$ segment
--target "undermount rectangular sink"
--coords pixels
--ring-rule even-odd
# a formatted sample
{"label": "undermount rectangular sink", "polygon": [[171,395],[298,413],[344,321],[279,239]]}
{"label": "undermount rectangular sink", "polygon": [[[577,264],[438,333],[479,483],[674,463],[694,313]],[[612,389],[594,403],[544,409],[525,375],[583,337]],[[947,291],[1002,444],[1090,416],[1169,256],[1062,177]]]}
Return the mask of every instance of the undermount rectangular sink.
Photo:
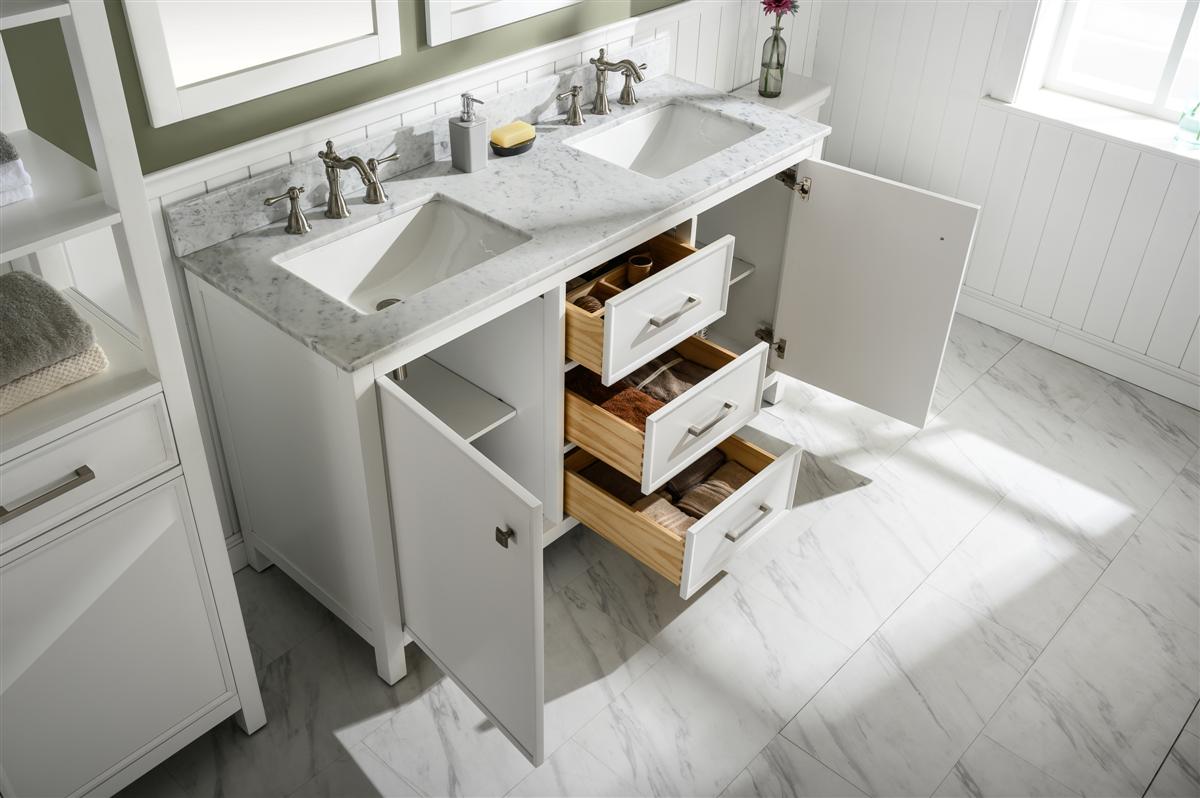
{"label": "undermount rectangular sink", "polygon": [[765,128],[688,103],[673,102],[643,113],[630,116],[612,126],[578,136],[565,142],[570,146],[625,168],[653,178],[666,177],[746,139]]}
{"label": "undermount rectangular sink", "polygon": [[374,313],[391,303],[386,300],[402,300],[499,255],[527,241],[530,237],[459,204],[443,199],[435,199],[307,252],[277,258],[278,264],[325,293],[364,314]]}

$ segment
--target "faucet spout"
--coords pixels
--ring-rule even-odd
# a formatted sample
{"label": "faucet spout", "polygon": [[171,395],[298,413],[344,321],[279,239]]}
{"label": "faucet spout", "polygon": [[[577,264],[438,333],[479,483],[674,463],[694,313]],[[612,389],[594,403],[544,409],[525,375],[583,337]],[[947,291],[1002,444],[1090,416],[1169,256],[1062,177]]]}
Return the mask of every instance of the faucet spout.
{"label": "faucet spout", "polygon": [[324,163],[329,187],[329,199],[326,215],[332,218],[344,218],[350,214],[345,204],[338,172],[350,169],[356,170],[367,191],[364,200],[367,204],[380,204],[387,201],[387,196],[376,174],[361,157],[356,155],[344,158],[334,153],[332,141],[327,141],[325,150],[317,152],[317,157]]}

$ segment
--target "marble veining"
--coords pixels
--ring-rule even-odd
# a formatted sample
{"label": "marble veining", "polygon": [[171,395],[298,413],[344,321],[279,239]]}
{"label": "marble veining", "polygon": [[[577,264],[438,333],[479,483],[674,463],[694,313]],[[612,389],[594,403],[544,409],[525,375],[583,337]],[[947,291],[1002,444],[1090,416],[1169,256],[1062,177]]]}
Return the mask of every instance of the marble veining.
{"label": "marble veining", "polygon": [[[418,356],[425,339],[508,298],[535,294],[550,281],[564,281],[603,260],[607,249],[631,238],[649,237],[677,222],[681,213],[748,177],[788,165],[830,130],[825,126],[671,76],[657,76],[639,86],[640,105],[629,108],[614,103],[611,116],[588,116],[583,127],[566,127],[558,117],[538,126],[538,142],[528,154],[511,158],[492,158],[488,169],[470,174],[456,173],[447,161],[438,161],[384,180],[390,201],[376,207],[351,198],[352,218],[334,221],[312,213],[313,231],[300,240],[286,234],[278,221],[181,257],[182,266],[344,370],[353,370],[398,352]],[[531,240],[377,313],[365,315],[332,298],[280,266],[276,258],[317,247],[436,198],[457,202],[529,236]],[[761,132],[659,181],[619,167],[564,144],[573,136],[619,122],[622,116],[672,102],[690,103],[760,126]],[[187,202],[175,216],[188,216],[190,227],[204,226],[203,197]],[[221,190],[248,194],[238,212],[257,213],[263,199],[242,183]],[[282,189],[291,178],[278,173],[271,190]],[[369,149],[380,146],[374,139],[361,145]]]}

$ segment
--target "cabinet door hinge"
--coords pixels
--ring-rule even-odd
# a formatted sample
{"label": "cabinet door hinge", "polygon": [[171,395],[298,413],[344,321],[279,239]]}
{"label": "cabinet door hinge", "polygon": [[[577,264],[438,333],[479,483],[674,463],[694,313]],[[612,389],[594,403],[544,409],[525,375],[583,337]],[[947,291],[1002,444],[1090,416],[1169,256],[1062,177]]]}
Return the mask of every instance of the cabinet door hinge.
{"label": "cabinet door hinge", "polygon": [[786,350],[787,340],[783,339],[776,340],[774,336],[774,329],[769,325],[764,325],[755,331],[755,336],[759,339],[769,344],[779,359],[784,359]]}
{"label": "cabinet door hinge", "polygon": [[809,177],[799,177],[795,167],[793,167],[776,174],[775,178],[785,184],[790,189],[798,193],[802,201],[806,201],[810,198],[812,187],[812,179]]}

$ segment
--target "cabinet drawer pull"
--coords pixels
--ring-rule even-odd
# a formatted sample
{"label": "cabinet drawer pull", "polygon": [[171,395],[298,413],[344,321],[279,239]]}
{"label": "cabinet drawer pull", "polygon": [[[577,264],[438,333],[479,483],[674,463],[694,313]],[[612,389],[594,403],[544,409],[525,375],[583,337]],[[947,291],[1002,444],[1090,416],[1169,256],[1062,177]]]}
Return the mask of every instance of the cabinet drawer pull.
{"label": "cabinet drawer pull", "polygon": [[665,316],[655,316],[650,318],[649,322],[652,327],[662,327],[677,320],[685,313],[701,305],[701,298],[695,295],[689,295],[681,308]]}
{"label": "cabinet drawer pull", "polygon": [[716,416],[702,426],[692,425],[688,427],[687,432],[690,436],[700,437],[709,431],[735,411],[737,407],[736,403],[729,402],[725,402],[722,408]]}
{"label": "cabinet drawer pull", "polygon": [[508,549],[510,540],[515,539],[515,532],[507,526],[503,528],[497,526],[495,529],[495,538],[497,543],[504,548]]}
{"label": "cabinet drawer pull", "polygon": [[725,536],[730,542],[736,542],[743,536],[770,515],[772,511],[772,507],[762,502],[758,507],[758,515],[751,521],[745,525],[740,530],[727,532],[726,531]]}
{"label": "cabinet drawer pull", "polygon": [[72,478],[66,482],[14,508],[10,509],[0,505],[0,524],[4,523],[27,512],[35,509],[95,479],[95,472],[85,464],[74,470]]}

